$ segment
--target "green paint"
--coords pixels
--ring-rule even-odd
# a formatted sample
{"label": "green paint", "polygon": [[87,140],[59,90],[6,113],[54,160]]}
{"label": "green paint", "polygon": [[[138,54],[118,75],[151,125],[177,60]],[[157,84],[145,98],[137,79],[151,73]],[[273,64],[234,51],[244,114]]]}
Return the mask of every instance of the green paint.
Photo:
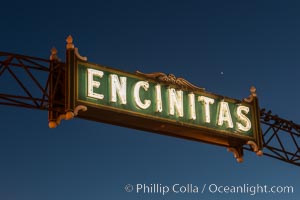
{"label": "green paint", "polygon": [[[181,90],[175,88],[175,86],[161,84],[161,89],[162,105],[163,109],[162,112],[156,112],[156,102],[155,87],[158,83],[152,80],[147,80],[143,77],[109,68],[85,63],[78,63],[77,66],[77,81],[77,100],[95,107],[103,108],[104,107],[114,109],[119,109],[130,114],[134,114],[156,118],[163,121],[165,120],[177,123],[182,123],[201,128],[208,128],[242,136],[248,136],[253,137],[254,116],[253,105],[230,98],[223,97],[203,91],[199,91],[193,92],[195,96],[195,102],[196,120],[189,119],[190,114],[188,94],[191,92],[187,91],[183,91],[183,117],[179,117],[175,111],[175,115],[170,115],[169,101],[168,88],[174,88],[178,91]],[[126,93],[127,105],[122,105],[119,101],[115,102],[110,102],[110,82],[109,75],[111,74],[115,74],[119,77],[126,77],[127,82],[126,87]],[[103,99],[98,99],[88,96],[87,87],[88,89],[88,79],[87,70],[88,68],[98,70],[103,72],[103,77],[93,76],[93,80],[100,83],[100,88],[94,87],[93,88],[94,93],[105,95]],[[133,94],[134,85],[139,81],[147,81],[149,84],[149,88],[147,92],[141,87],[139,91],[139,96],[142,103],[145,100],[151,100],[151,104],[149,108],[145,109],[141,109],[136,105]],[[228,103],[233,124],[233,128],[229,128],[226,120],[221,127],[217,123],[219,116],[219,108],[221,100]],[[245,122],[238,118],[236,108],[241,105],[246,106],[251,110],[247,113],[242,114],[251,121],[251,128],[247,131],[242,131],[237,128],[237,122],[245,126]],[[214,103],[210,107],[210,123],[205,123],[205,115],[204,104],[198,101],[198,96],[205,96],[214,99]]]}

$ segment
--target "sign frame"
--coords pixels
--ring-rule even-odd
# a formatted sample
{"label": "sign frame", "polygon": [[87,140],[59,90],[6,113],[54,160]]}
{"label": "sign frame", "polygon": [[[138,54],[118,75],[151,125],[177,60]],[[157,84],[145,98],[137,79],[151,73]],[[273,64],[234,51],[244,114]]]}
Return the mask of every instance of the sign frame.
{"label": "sign frame", "polygon": [[[250,96],[242,101],[225,97],[204,91],[204,89],[193,85],[187,81],[181,78],[177,78],[173,75],[167,75],[160,73],[145,74],[137,71],[136,74],[126,72],[108,67],[87,62],[87,58],[79,55],[78,49],[74,47],[73,40],[70,36],[67,40],[66,63],[66,67],[65,88],[66,92],[65,103],[65,119],[71,119],[76,116],[80,118],[136,129],[175,137],[227,147],[229,151],[233,152],[238,162],[243,162],[243,145],[250,145],[253,151],[258,155],[262,155],[262,150],[263,146],[262,139],[262,133],[260,125],[260,111],[255,87],[250,88]],[[79,80],[78,65],[89,66],[94,69],[104,69],[114,73],[153,83],[158,83],[162,85],[196,93],[205,93],[205,95],[213,97],[222,97],[229,101],[248,105],[251,109],[251,116],[252,136],[234,134],[227,130],[219,130],[205,126],[201,127],[192,124],[174,120],[166,119],[159,117],[105,105],[97,104],[84,100],[79,97]]]}

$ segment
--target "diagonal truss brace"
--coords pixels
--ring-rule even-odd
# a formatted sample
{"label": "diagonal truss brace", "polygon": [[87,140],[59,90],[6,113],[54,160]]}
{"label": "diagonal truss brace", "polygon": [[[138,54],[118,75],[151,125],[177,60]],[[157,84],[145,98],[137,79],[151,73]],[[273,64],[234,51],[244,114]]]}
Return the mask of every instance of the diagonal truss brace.
{"label": "diagonal truss brace", "polygon": [[[51,104],[62,104],[65,102],[55,102],[53,98],[49,95],[50,88],[55,93],[59,93],[58,89],[63,89],[58,87],[61,83],[64,77],[64,69],[65,63],[59,62],[56,56],[56,50],[52,49],[52,54],[49,60],[33,57],[9,53],[4,52],[0,52],[0,81],[2,81],[0,95],[0,105],[4,105],[36,109],[45,110],[53,110],[54,108]],[[14,88],[9,88],[10,84],[14,84]],[[50,87],[51,84],[55,87]],[[3,91],[6,87],[7,89]]]}
{"label": "diagonal truss brace", "polygon": [[[260,114],[260,119],[261,125],[263,129],[263,137],[264,155],[295,165],[300,166],[300,147],[299,149],[300,141],[300,125],[296,124],[292,121],[285,120],[275,115],[270,111],[266,111],[265,109],[261,109]],[[248,150],[250,149],[244,148]]]}

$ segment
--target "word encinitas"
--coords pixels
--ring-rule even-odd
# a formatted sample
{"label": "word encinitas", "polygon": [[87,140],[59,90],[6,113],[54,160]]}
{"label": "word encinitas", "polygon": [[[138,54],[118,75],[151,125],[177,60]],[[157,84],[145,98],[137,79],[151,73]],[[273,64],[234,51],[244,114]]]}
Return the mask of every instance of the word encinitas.
{"label": "word encinitas", "polygon": [[251,111],[250,107],[240,102],[233,102],[232,100],[226,99],[207,93],[193,92],[175,88],[171,86],[162,85],[159,83],[153,83],[128,76],[121,76],[117,74],[110,74],[103,71],[90,68],[86,68],[87,75],[86,80],[87,89],[86,98],[91,100],[97,104],[112,106],[153,116],[156,116],[168,119],[173,119],[190,124],[204,125],[210,128],[227,129],[247,135],[252,133]]}
{"label": "word encinitas", "polygon": [[170,192],[175,193],[187,193],[194,194],[199,192],[199,190],[198,186],[191,184],[182,185],[180,184],[175,184],[171,186],[164,185],[160,184],[137,184],[136,187],[136,193],[139,194],[139,193],[146,194],[160,194],[164,195]]}

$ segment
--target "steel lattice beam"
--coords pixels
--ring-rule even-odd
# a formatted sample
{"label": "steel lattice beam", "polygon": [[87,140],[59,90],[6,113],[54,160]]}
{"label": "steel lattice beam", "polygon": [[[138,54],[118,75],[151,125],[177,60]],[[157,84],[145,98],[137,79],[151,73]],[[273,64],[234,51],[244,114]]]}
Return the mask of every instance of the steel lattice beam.
{"label": "steel lattice beam", "polygon": [[296,124],[292,121],[289,121],[281,118],[276,115],[273,115],[271,111],[267,112],[264,108],[261,111],[261,123],[264,130],[263,131],[264,155],[277,159],[299,166],[300,166],[300,150],[299,146],[300,138],[299,140],[300,134],[300,125]]}
{"label": "steel lattice beam", "polygon": [[52,106],[54,99],[49,96],[50,81],[54,87],[52,94],[56,92],[59,84],[59,80],[58,76],[63,77],[64,62],[63,64],[56,59],[49,60],[33,57],[15,54],[10,53],[0,52],[0,82],[2,86],[0,93],[0,104],[4,105],[22,107],[35,109],[46,110],[53,109],[53,106]]}

